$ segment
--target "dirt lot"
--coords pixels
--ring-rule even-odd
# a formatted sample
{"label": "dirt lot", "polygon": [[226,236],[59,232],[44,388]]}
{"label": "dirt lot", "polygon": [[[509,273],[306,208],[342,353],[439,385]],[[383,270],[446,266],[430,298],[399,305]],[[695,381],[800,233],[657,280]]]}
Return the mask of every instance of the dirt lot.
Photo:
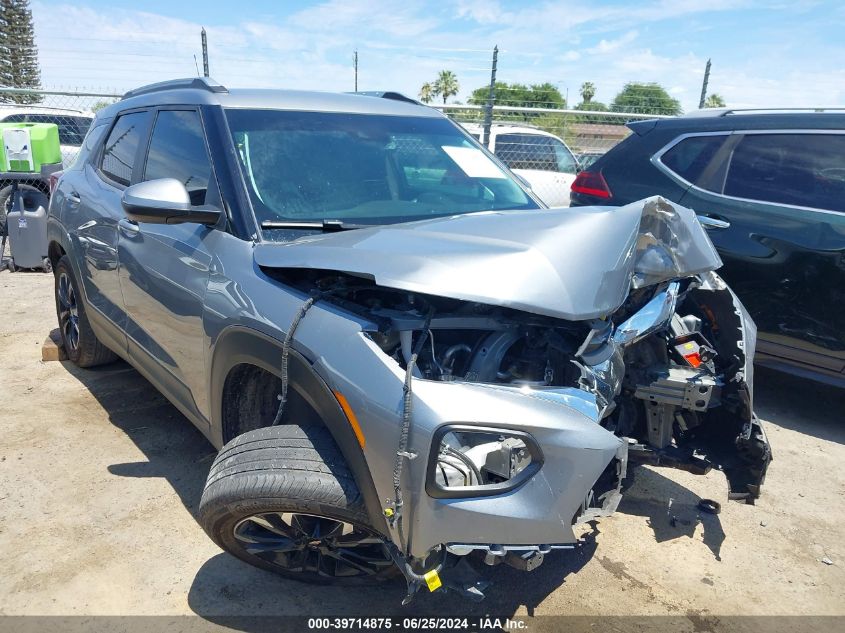
{"label": "dirt lot", "polygon": [[[55,324],[51,275],[1,272],[0,277],[0,386],[0,559],[4,563],[0,585],[0,614],[198,614],[207,619],[238,614],[370,615],[460,612],[510,614],[666,614],[690,617],[739,614],[845,614],[845,393],[760,370],[755,405],[767,428],[775,456],[762,497],[755,507],[726,501],[726,484],[721,472],[699,477],[678,471],[642,468],[617,514],[585,529],[584,545],[574,552],[555,553],[530,576],[502,567],[491,570],[495,584],[484,603],[473,605],[452,597],[424,595],[408,607],[400,607],[403,585],[379,589],[337,589],[302,585],[250,567],[221,552],[203,533],[194,516],[214,451],[204,438],[136,372],[122,363],[95,370],[80,370],[66,362],[41,362],[41,344]],[[701,496],[724,501],[720,516],[700,515],[695,506]]]}

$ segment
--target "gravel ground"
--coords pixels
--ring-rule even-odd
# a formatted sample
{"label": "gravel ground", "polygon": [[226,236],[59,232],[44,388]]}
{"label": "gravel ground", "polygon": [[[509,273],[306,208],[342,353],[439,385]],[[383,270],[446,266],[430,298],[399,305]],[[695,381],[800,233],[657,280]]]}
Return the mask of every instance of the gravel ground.
{"label": "gravel ground", "polygon": [[[845,615],[845,392],[761,370],[757,377],[756,411],[765,421],[775,457],[761,498],[755,507],[727,501],[725,476],[716,471],[702,477],[674,470],[641,468],[618,513],[585,528],[583,545],[575,551],[551,554],[539,569],[527,575],[503,566],[490,570],[495,583],[485,602],[475,605],[450,596],[422,595],[408,607],[400,607],[403,585],[372,589],[316,587],[285,580],[249,566],[221,552],[203,533],[194,516],[214,451],[201,434],[129,366],[120,363],[94,370],[80,370],[66,362],[41,362],[41,344],[55,324],[50,274],[1,272],[0,277],[0,369],[0,559],[3,563],[0,597],[0,615],[167,615],[198,614],[211,622],[228,615],[406,615],[455,613],[619,615],[676,615],[692,621],[731,615]],[[699,515],[695,505],[702,496],[724,502],[719,516]]]}

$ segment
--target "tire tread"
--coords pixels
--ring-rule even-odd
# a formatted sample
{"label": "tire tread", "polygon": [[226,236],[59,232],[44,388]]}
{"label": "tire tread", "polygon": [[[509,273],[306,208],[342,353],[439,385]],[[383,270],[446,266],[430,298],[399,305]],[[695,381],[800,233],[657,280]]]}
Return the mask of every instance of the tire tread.
{"label": "tire tread", "polygon": [[[211,466],[199,508],[199,520],[206,533],[223,549],[251,564],[294,578],[305,580],[301,575],[289,574],[237,548],[232,531],[237,522],[254,513],[265,511],[290,511],[315,514],[345,520],[372,530],[363,499],[352,474],[327,428],[319,426],[282,425],[253,430],[234,438],[221,449]],[[380,574],[371,580],[379,581],[383,578]],[[392,577],[392,573],[384,572],[384,578]],[[313,582],[321,582],[320,578],[309,578]]]}

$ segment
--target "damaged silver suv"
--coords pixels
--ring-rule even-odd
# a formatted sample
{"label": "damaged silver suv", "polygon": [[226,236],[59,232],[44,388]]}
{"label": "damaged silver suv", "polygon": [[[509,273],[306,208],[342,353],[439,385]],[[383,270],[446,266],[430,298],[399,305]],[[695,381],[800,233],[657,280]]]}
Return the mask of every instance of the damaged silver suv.
{"label": "damaged silver suv", "polygon": [[576,544],[572,525],[615,511],[627,471],[641,462],[704,473],[714,466],[725,470],[733,499],[755,500],[771,457],[768,442],[751,406],[755,324],[715,271],[722,263],[693,212],[655,197],[619,208],[545,209],[498,161],[444,115],[395,93],[351,94],[229,90],[197,78],[142,87],[97,114],[76,163],[64,173],[50,202],[49,232],[57,311],[64,345],[71,360],[84,368],[122,357],[139,370],[221,450],[209,473],[199,512],[204,529],[219,546],[251,564],[304,580],[355,583],[404,576],[410,598],[417,589],[449,588],[473,599],[483,596],[484,577],[468,573],[471,552],[530,571],[553,549]]}

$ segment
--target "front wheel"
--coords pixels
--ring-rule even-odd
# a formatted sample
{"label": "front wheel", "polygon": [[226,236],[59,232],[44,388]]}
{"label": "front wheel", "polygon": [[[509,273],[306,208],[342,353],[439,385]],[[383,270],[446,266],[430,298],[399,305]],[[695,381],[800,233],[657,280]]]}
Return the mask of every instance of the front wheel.
{"label": "front wheel", "polygon": [[211,468],[199,509],[200,521],[207,534],[224,550],[253,565],[295,579],[313,583],[368,584],[380,582],[398,574],[382,537],[370,526],[357,485],[331,435],[324,427],[283,425],[253,430],[237,437],[221,449]]}

